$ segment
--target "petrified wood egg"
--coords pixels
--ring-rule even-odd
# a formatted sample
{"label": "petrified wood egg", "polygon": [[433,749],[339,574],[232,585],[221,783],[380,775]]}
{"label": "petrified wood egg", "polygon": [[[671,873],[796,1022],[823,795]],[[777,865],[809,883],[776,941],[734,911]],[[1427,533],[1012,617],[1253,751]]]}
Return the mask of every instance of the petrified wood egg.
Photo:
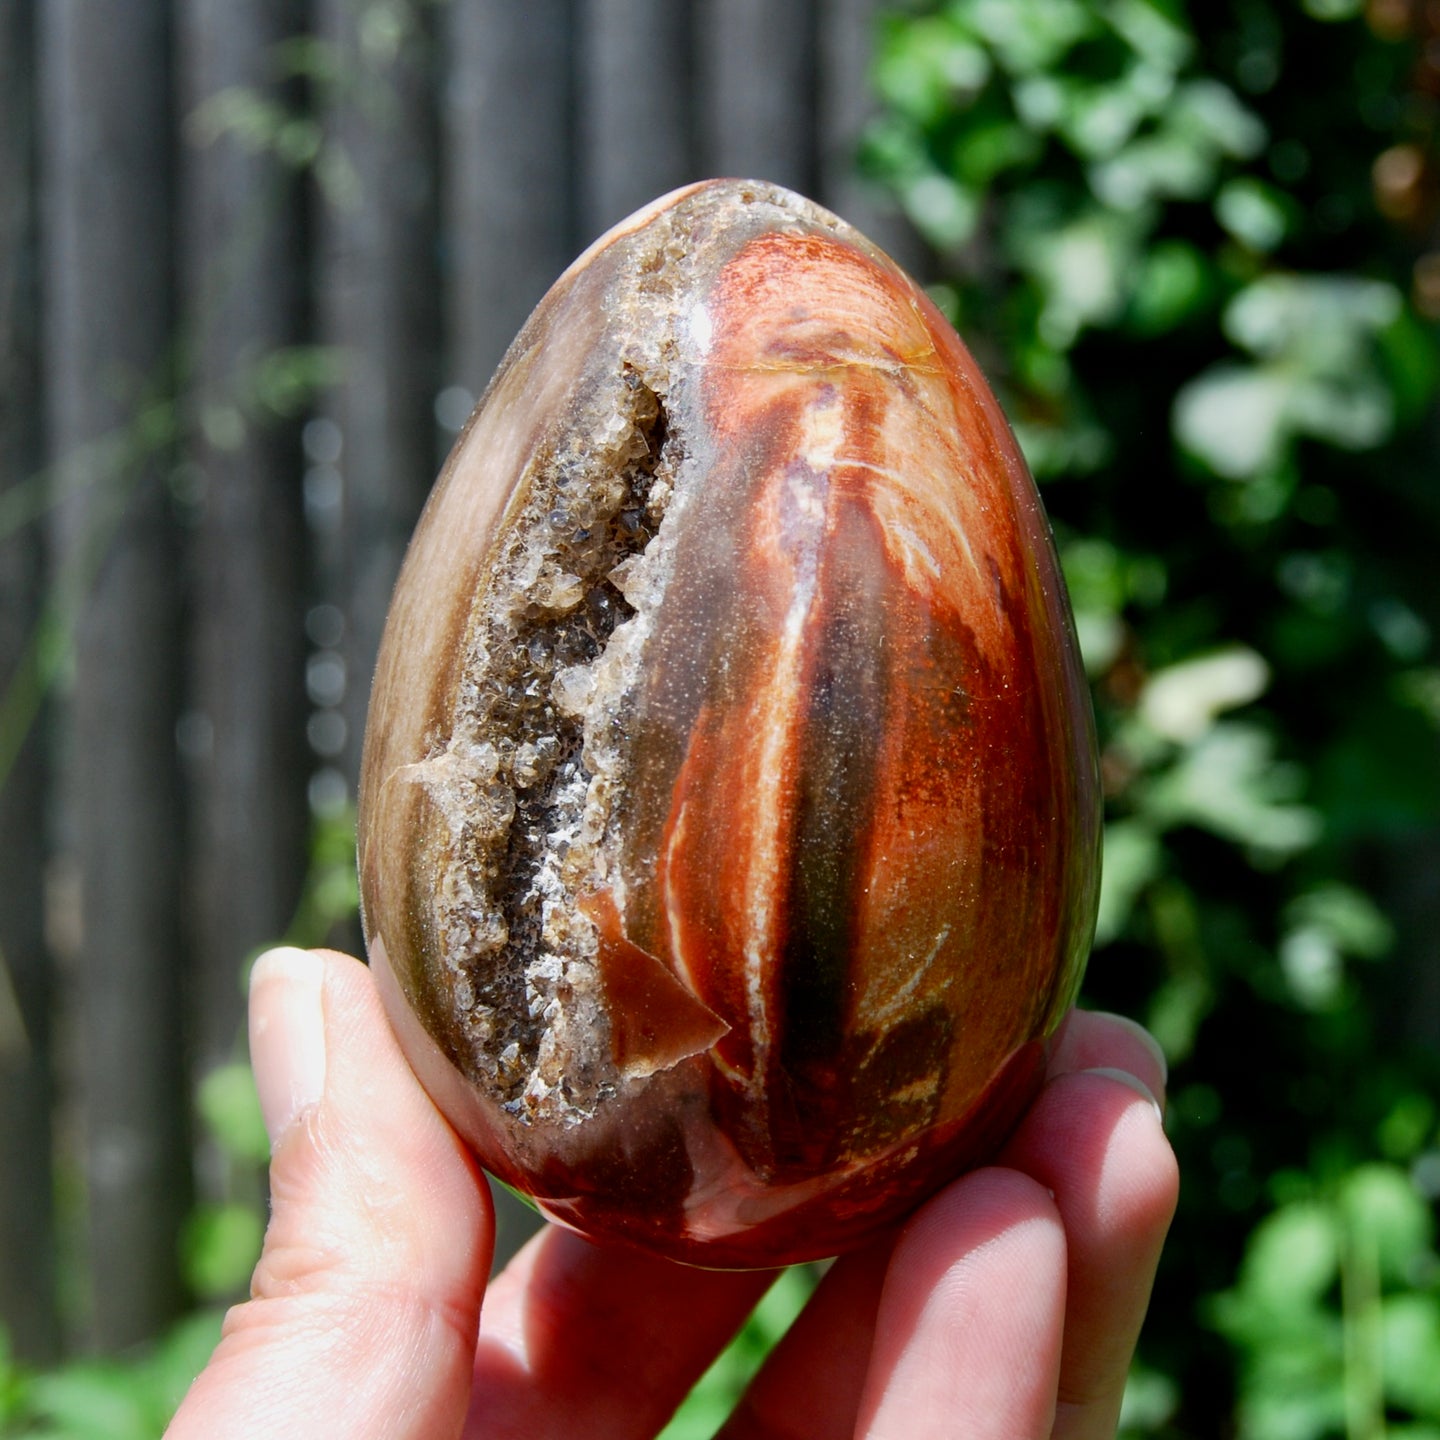
{"label": "petrified wood egg", "polygon": [[1074,997],[1091,934],[1098,872],[1098,807],[1092,726],[1063,585],[1034,485],[976,364],[925,295],[879,250],[827,211],[772,185],[718,181],[670,194],[609,232],[556,282],[515,342],[452,454],[415,534],[394,599],[376,676],[361,785],[360,864],[369,952],[398,1033],[420,1078],[487,1167],[563,1223],[707,1266],[765,1266],[830,1254],[860,1241],[997,1146],[1040,1083],[1048,1039]]}

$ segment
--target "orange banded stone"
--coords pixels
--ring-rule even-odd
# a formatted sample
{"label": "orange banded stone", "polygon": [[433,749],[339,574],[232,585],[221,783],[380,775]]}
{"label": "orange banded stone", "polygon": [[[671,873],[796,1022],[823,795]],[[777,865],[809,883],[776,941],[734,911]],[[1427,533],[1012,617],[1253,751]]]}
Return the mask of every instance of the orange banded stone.
{"label": "orange banded stone", "polygon": [[1039,1084],[1048,1040],[1074,998],[1092,933],[1099,867],[1099,804],[1092,722],[1063,583],[1035,486],[976,363],[922,290],[851,227],[806,200],[769,185],[724,180],[675,191],[609,232],[563,275],[521,332],[451,456],[421,520],[397,587],[376,677],[360,795],[360,863],[367,943],[396,1028],[421,1079],[487,1167],[562,1222],[705,1266],[766,1266],[826,1255],[860,1242],[999,1144]]}

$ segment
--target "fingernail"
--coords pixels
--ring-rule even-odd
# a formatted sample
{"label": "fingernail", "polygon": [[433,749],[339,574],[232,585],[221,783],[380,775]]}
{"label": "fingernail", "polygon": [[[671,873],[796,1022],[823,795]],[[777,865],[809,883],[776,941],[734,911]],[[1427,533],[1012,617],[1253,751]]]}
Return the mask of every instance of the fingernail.
{"label": "fingernail", "polygon": [[265,1126],[273,1149],[304,1111],[319,1103],[324,1093],[326,1054],[322,997],[323,963],[314,953],[286,946],[260,955],[251,972],[250,1053]]}
{"label": "fingernail", "polygon": [[1164,1115],[1163,1110],[1155,1095],[1143,1081],[1128,1071],[1111,1067],[1095,1067],[1080,1073],[1101,1076],[1122,1083],[1144,1097],[1153,1109],[1158,1120],[1163,1124]]}
{"label": "fingernail", "polygon": [[1163,1049],[1153,1035],[1142,1025],[1128,1016],[1113,1014],[1109,1017],[1120,1023],[1138,1039],[1153,1057],[1162,1080],[1168,1080],[1168,1063]]}

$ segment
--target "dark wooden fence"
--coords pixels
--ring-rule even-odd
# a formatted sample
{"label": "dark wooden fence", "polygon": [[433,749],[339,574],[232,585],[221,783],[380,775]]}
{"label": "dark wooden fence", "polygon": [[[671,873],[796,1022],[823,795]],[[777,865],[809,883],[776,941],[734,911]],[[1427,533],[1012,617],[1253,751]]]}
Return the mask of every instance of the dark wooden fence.
{"label": "dark wooden fence", "polygon": [[[534,302],[582,245],[655,193],[710,173],[761,175],[812,193],[904,253],[908,239],[852,174],[877,0],[38,0],[0,0],[0,1314],[22,1356],[46,1360],[68,1344],[117,1349],[156,1333],[185,1302],[176,1261],[176,1233],[194,1201],[219,1183],[191,1118],[195,1083],[243,1043],[243,968],[255,948],[291,931],[303,896],[314,823],[343,806],[354,774],[372,656],[403,545],[449,437]],[[68,1311],[56,1304],[58,1264],[80,1298]]]}

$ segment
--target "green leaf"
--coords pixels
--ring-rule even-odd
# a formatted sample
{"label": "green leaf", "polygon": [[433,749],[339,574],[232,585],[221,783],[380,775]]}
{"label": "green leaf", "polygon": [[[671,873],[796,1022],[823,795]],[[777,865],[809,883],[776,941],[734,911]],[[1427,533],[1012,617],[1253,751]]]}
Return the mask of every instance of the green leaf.
{"label": "green leaf", "polygon": [[1101,160],[1112,156],[1131,139],[1153,108],[1152,96],[1141,91],[1118,88],[1108,84],[1072,85],[1068,91],[1067,102],[1060,118],[1059,131],[1076,155],[1086,160]]}
{"label": "green leaf", "polygon": [[1410,309],[1402,307],[1392,323],[1380,329],[1376,336],[1381,362],[1396,407],[1398,421],[1405,424],[1413,423],[1425,415],[1440,384],[1440,354],[1434,327],[1423,324]]}
{"label": "green leaf", "polygon": [[1168,71],[1177,72],[1188,63],[1195,51],[1195,41],[1192,35],[1167,8],[1150,0],[1111,0],[1102,7],[1107,21],[1148,64]]}
{"label": "green leaf", "polygon": [[1342,1238],[1338,1217],[1329,1205],[1301,1200],[1274,1211],[1252,1230],[1239,1273],[1237,1287],[1229,1293],[1220,1318],[1222,1329],[1251,1338],[1262,1337],[1271,1326],[1280,1326],[1278,1333],[1316,1333],[1310,1316],[1339,1281]]}
{"label": "green leaf", "polygon": [[1377,1140],[1382,1153],[1393,1161],[1411,1162],[1418,1156],[1434,1132],[1437,1116],[1436,1103],[1429,1095],[1412,1091],[1400,1096],[1392,1106],[1377,1129]]}
{"label": "green leaf", "polygon": [[292,417],[312,406],[317,397],[340,383],[346,375],[346,354],[340,346],[304,345],[272,350],[257,364],[253,378],[254,395],[259,404],[275,416]]}
{"label": "green leaf", "polygon": [[1114,451],[1111,434],[1101,426],[1081,420],[1070,420],[1059,423],[1042,425],[1017,422],[1013,429],[1035,479],[1042,481],[1064,475],[1078,476],[1094,473],[1105,465]]}
{"label": "green leaf", "polygon": [[894,110],[925,129],[937,125],[962,97],[981,90],[990,75],[991,62],[986,50],[953,20],[943,15],[922,17],[884,27],[873,68],[873,80],[880,97]]}
{"label": "green leaf", "polygon": [[1183,973],[1165,979],[1155,991],[1146,1010],[1146,1025],[1171,1061],[1181,1061],[1193,1051],[1201,1024],[1217,1002],[1215,989],[1203,973]]}
{"label": "green leaf", "polygon": [[28,1406],[29,1376],[15,1363],[10,1338],[4,1325],[0,1323],[0,1424],[5,1424],[19,1418]]}
{"label": "green leaf", "polygon": [[1397,700],[1404,706],[1420,714],[1435,731],[1440,731],[1440,667],[1426,666],[1410,670],[1396,677],[1394,688]]}
{"label": "green leaf", "polygon": [[1345,996],[1343,987],[1345,976],[1341,953],[1330,937],[1322,931],[1309,927],[1300,927],[1283,936],[1278,949],[1278,957],[1282,974],[1293,998],[1301,1007],[1317,1012],[1331,1009],[1344,1002]]}
{"label": "green leaf", "polygon": [[952,178],[938,171],[933,171],[913,179],[903,188],[902,197],[906,213],[927,240],[939,250],[958,248],[971,238],[978,223],[980,210],[978,198]]}
{"label": "green leaf", "polygon": [[1254,702],[1269,685],[1270,669],[1261,655],[1248,647],[1236,645],[1155,671],[1147,681],[1139,702],[1139,714],[1155,733],[1177,742],[1194,742],[1211,729],[1220,713]]}
{"label": "green leaf", "polygon": [[1152,829],[1142,821],[1132,819],[1115,822],[1106,826],[1104,834],[1104,859],[1095,940],[1097,946],[1108,943],[1122,932],[1129,919],[1139,895],[1162,870],[1164,859],[1163,847]]}
{"label": "green leaf", "polygon": [[1354,887],[1339,881],[1326,881],[1312,887],[1288,905],[1284,913],[1285,923],[1294,928],[1311,928],[1324,933],[1342,953],[1367,959],[1378,959],[1389,950],[1394,940],[1394,930],[1389,920],[1368,896]]}
{"label": "green leaf", "polygon": [[1411,1293],[1388,1298],[1382,1304],[1382,1347],[1386,1391],[1389,1398],[1419,1418],[1440,1422],[1440,1297]]}
{"label": "green leaf", "polygon": [[1160,1432],[1172,1418],[1180,1402],[1178,1387],[1170,1376],[1136,1363],[1127,1378],[1118,1425],[1117,1440]]}
{"label": "green leaf", "polygon": [[1040,157],[1042,141],[1031,129],[1008,119],[997,119],[968,126],[953,150],[953,167],[956,178],[969,188],[979,191],[986,189],[1002,171],[1030,165]]}
{"label": "green leaf", "polygon": [[1076,607],[1074,616],[1077,637],[1086,671],[1091,677],[1104,675],[1122,654],[1127,632],[1122,620],[1116,612]]}
{"label": "green leaf", "polygon": [[1006,69],[1016,76],[1053,70],[1079,40],[1096,33],[1100,24],[1092,6],[1078,0],[955,0],[951,10],[989,43]]}
{"label": "green leaf", "polygon": [[165,1428],[179,1403],[219,1341],[223,1317],[221,1310],[204,1310],[181,1320],[156,1346],[126,1361],[80,1360],[33,1377],[27,1387],[24,1410],[25,1428],[15,1433],[37,1440],[151,1440]]}
{"label": "green leaf", "polygon": [[1290,374],[1258,367],[1227,364],[1212,367],[1178,391],[1171,420],[1177,441],[1217,475],[1233,479],[1245,479],[1272,470],[1281,463],[1291,431],[1289,421],[1295,382]]}
{"label": "green leaf", "polygon": [[1130,598],[1124,558],[1114,544],[1097,537],[1068,540],[1061,548],[1062,565],[1073,606],[1077,609],[1109,615],[1117,614]]}
{"label": "green leaf", "polygon": [[1405,1283],[1416,1271],[1417,1262],[1428,1252],[1434,1236],[1434,1221],[1429,1207],[1405,1171],[1396,1166],[1380,1163],[1364,1165],[1347,1177],[1340,1191],[1340,1206],[1348,1224],[1374,1248],[1383,1280]]}
{"label": "green leaf", "polygon": [[1345,1419],[1345,1391],[1338,1364],[1310,1352],[1291,1358],[1287,1365],[1267,1364],[1247,1389],[1239,1404],[1238,1440],[1327,1440],[1341,1432]]}
{"label": "green leaf", "polygon": [[1251,159],[1260,153],[1268,139],[1265,126],[1255,113],[1243,104],[1229,87],[1216,79],[1205,77],[1189,81],[1179,88],[1168,119],[1176,131],[1235,159]]}
{"label": "green leaf", "polygon": [[1252,249],[1262,252],[1272,251],[1284,240],[1290,227],[1289,209],[1278,191],[1253,177],[1240,177],[1225,184],[1216,197],[1215,208],[1217,219],[1232,236]]}
{"label": "green leaf", "polygon": [[1315,379],[1295,383],[1290,396],[1289,417],[1295,431],[1325,440],[1342,449],[1360,451],[1374,448],[1389,437],[1394,427],[1395,414],[1391,393],[1376,376],[1358,373],[1337,382]]}
{"label": "green leaf", "polygon": [[1316,19],[1326,22],[1336,22],[1352,19],[1363,13],[1365,0],[1303,0],[1303,6],[1306,13]]}
{"label": "green leaf", "polygon": [[1144,335],[1160,335],[1172,330],[1196,313],[1209,302],[1214,290],[1211,270],[1202,251],[1187,242],[1178,240],[1164,240],[1153,245],[1144,253],[1131,297],[1128,323]]}
{"label": "green leaf", "polygon": [[93,1362],[34,1377],[31,1388],[30,1402],[34,1415],[54,1428],[47,1433],[66,1440],[151,1440],[168,1418],[158,1415],[140,1377],[116,1364]]}
{"label": "green leaf", "polygon": [[1266,276],[1243,289],[1228,305],[1223,318],[1224,332],[1238,345],[1265,359],[1293,359],[1311,374],[1342,376],[1367,357],[1373,338],[1397,321],[1403,312],[1403,300],[1393,285],[1344,275],[1275,275]]}
{"label": "green leaf", "polygon": [[187,1221],[182,1239],[182,1254],[187,1282],[195,1293],[207,1299],[225,1298],[242,1290],[253,1271],[260,1254],[264,1232],[264,1222],[252,1207],[239,1204],[200,1206]]}
{"label": "green leaf", "polygon": [[1063,118],[1067,106],[1066,89],[1061,80],[1049,74],[1041,74],[1024,78],[1011,89],[1011,99],[1020,120],[1028,129],[1038,134],[1052,130]]}
{"label": "green leaf", "polygon": [[1237,722],[1219,722],[1180,754],[1174,765],[1144,788],[1143,813],[1161,825],[1192,824],[1246,847],[1258,858],[1280,858],[1312,846],[1321,837],[1322,821],[1319,812],[1293,801],[1301,780],[1298,772],[1275,761],[1273,741],[1262,729]]}
{"label": "green leaf", "polygon": [[1183,135],[1164,131],[1140,137],[1109,159],[1091,166],[1090,182],[1095,195],[1108,205],[1125,212],[1139,211],[1159,200],[1199,200],[1208,195],[1214,184],[1216,170],[1212,146]]}
{"label": "green leaf", "polygon": [[1294,551],[1283,556],[1276,568],[1276,580],[1280,589],[1314,613],[1329,619],[1339,618],[1351,602],[1353,591],[1353,558],[1338,547],[1324,550]]}
{"label": "green leaf", "polygon": [[1133,270],[1140,235],[1132,218],[1093,210],[1052,228],[1032,228],[1023,214],[1013,216],[1011,240],[1018,261],[1037,279],[1045,299],[1038,326],[1042,340],[1058,350],[1069,349],[1085,326],[1106,326],[1120,317],[1128,297],[1128,280]]}
{"label": "green leaf", "polygon": [[205,1076],[198,1089],[197,1104],[204,1126],[226,1153],[235,1159],[261,1165],[268,1164],[270,1150],[252,1072],[247,1064],[236,1063],[218,1067]]}
{"label": "green leaf", "polygon": [[226,137],[234,139],[248,153],[260,153],[275,147],[279,135],[292,116],[286,108],[260,91],[240,86],[225,87],[205,98],[186,119],[184,128],[187,139],[196,147],[207,147]]}
{"label": "green leaf", "polygon": [[898,190],[902,184],[928,171],[931,166],[923,134],[918,127],[903,117],[893,114],[884,114],[871,121],[862,133],[857,160],[861,173],[869,178],[882,181]]}
{"label": "green leaf", "polygon": [[1153,607],[1165,596],[1166,576],[1164,564],[1153,557],[1123,554],[1105,539],[1066,537],[1060,547],[1060,558],[1080,634],[1080,643],[1088,669],[1100,673],[1112,662],[1127,630],[1121,614],[1130,603]]}
{"label": "green leaf", "polygon": [[146,1383],[155,1396],[157,1405],[168,1420],[220,1341],[225,1310],[216,1308],[201,1310],[178,1321],[163,1338],[145,1362]]}
{"label": "green leaf", "polygon": [[1370,604],[1367,618],[1375,633],[1393,657],[1404,662],[1414,662],[1424,657],[1430,648],[1431,630],[1425,620],[1409,605],[1395,597],[1385,597]]}

